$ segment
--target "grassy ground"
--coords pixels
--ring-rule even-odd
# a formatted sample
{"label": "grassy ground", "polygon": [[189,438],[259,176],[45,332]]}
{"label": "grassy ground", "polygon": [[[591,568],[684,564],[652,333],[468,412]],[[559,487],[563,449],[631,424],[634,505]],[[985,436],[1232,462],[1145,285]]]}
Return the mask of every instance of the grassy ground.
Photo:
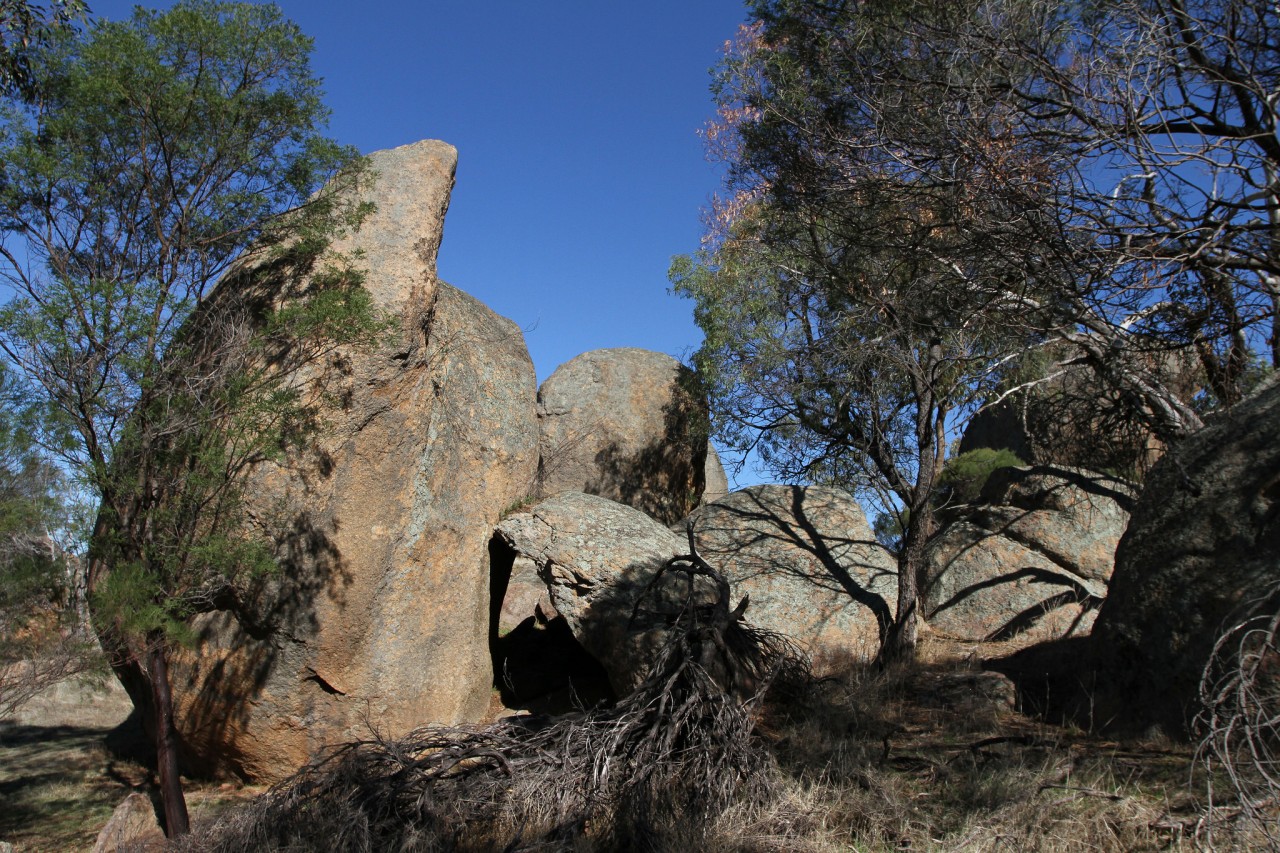
{"label": "grassy ground", "polygon": [[[936,647],[916,666],[880,674],[845,668],[816,688],[773,707],[759,722],[758,731],[776,759],[774,794],[765,805],[730,809],[711,830],[706,849],[728,851],[1114,851],[1226,849],[1232,839],[1208,836],[1200,820],[1204,810],[1204,783],[1193,771],[1193,747],[1158,739],[1115,741],[1075,728],[1049,725],[1019,713],[1008,682]],[[0,726],[0,838],[21,851],[87,850],[114,807],[131,791],[154,791],[154,779],[144,766],[109,750],[106,742],[128,742],[127,700],[117,691],[92,701],[70,688]],[[187,790],[196,824],[257,793],[254,789],[194,783]],[[1253,849],[1246,840],[1234,839],[1241,849]]]}
{"label": "grassy ground", "polygon": [[781,795],[764,808],[726,815],[718,830],[722,850],[874,851],[917,850],[960,851],[1118,851],[1199,849],[1196,833],[1203,803],[1192,775],[1192,747],[1158,740],[1118,742],[1073,729],[1044,724],[1017,713],[1001,677],[935,664],[881,674],[852,673],[800,700],[761,726],[777,757]]}
{"label": "grassy ground", "polygon": [[[0,722],[0,841],[11,843],[16,851],[88,851],[116,806],[133,790],[151,794],[155,788],[153,774],[131,754],[140,752],[142,733],[128,717],[131,707],[127,697],[114,682],[98,688],[65,682],[22,709],[15,718]],[[194,820],[207,819],[257,792],[253,789],[199,782],[187,784],[188,801]]]}

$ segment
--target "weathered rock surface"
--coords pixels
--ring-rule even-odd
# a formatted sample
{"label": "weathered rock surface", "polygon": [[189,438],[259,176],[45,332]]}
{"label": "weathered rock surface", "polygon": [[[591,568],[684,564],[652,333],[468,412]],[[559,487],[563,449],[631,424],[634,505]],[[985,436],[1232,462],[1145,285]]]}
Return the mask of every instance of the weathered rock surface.
{"label": "weathered rock surface", "polygon": [[1133,727],[1159,725],[1171,733],[1184,731],[1197,710],[1198,684],[1215,642],[1243,605],[1275,590],[1280,574],[1280,385],[1274,385],[1210,420],[1206,428],[1184,440],[1150,471],[1127,531],[1118,548],[1110,593],[1098,617],[1092,640],[1099,665],[1100,699],[1109,718]]}
{"label": "weathered rock surface", "polygon": [[100,830],[91,853],[123,853],[127,851],[159,850],[164,847],[165,837],[151,800],[144,794],[135,792],[130,794],[116,807],[108,821]]}
{"label": "weathered rock surface", "polygon": [[966,641],[1039,640],[1088,633],[1107,589],[1117,544],[1126,527],[1133,498],[1132,488],[1121,480],[1081,470],[1046,466],[1031,468],[1004,468],[994,472],[983,490],[980,504],[963,518],[949,525],[929,546],[923,604],[930,626],[948,635]]}
{"label": "weathered rock surface", "polygon": [[[545,497],[564,490],[582,491],[632,506],[669,525],[695,509],[708,488],[707,471],[724,470],[707,462],[715,450],[708,444],[706,402],[693,372],[665,354],[634,348],[618,348],[587,352],[560,366],[542,385],[538,394],[538,414],[541,431],[540,492]],[[710,483],[711,488],[727,490],[727,481]]]}
{"label": "weathered rock surface", "polygon": [[558,615],[551,601],[547,586],[538,573],[538,567],[530,558],[519,556],[515,558],[504,589],[494,591],[501,596],[496,629],[500,636],[510,633],[531,617],[536,617],[543,621],[548,621]]}
{"label": "weathered rock surface", "polygon": [[370,722],[390,736],[430,721],[477,721],[485,711],[490,693],[488,540],[502,510],[529,493],[537,473],[536,378],[519,328],[465,294],[436,280],[436,259],[457,156],[445,143],[429,141],[371,155],[379,177],[368,194],[378,211],[337,249],[365,251],[366,287],[379,307],[400,319],[400,329],[373,351],[342,350],[305,378],[304,390],[324,401],[325,428],[310,451],[252,472],[249,516],[276,540],[282,572],[245,606],[204,615],[196,621],[199,646],[177,655],[172,667],[178,726],[190,764],[270,780],[291,772],[322,745],[367,735]]}
{"label": "weathered rock surface", "polygon": [[640,683],[664,637],[660,629],[633,631],[628,627],[637,602],[655,574],[670,558],[686,551],[688,545],[676,534],[636,509],[607,499],[578,492],[560,492],[524,512],[507,517],[497,526],[497,537],[516,554],[532,560],[549,589],[553,606],[566,620],[578,642],[603,665],[616,692],[623,696]]}
{"label": "weathered rock surface", "polygon": [[719,456],[714,447],[708,443],[704,472],[704,487],[702,497],[702,503],[709,503],[721,499],[729,494],[729,484],[725,469]]}
{"label": "weathered rock surface", "polygon": [[751,624],[789,635],[804,644],[818,657],[829,654],[865,661],[873,659],[896,608],[897,563],[876,540],[858,503],[840,490],[816,486],[758,485],[736,492],[698,509],[687,521],[692,524],[698,553],[729,579],[735,602],[744,594],[751,596],[745,618]]}

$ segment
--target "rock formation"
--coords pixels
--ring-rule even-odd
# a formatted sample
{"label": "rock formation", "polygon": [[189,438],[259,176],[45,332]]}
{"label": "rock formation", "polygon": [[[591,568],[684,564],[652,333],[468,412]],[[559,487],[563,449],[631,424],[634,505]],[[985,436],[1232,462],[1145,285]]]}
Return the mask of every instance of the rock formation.
{"label": "rock formation", "polygon": [[690,518],[699,554],[728,578],[735,596],[750,595],[745,619],[753,625],[793,636],[819,657],[827,653],[866,662],[874,658],[896,608],[897,563],[876,540],[859,505],[849,494],[826,487],[760,485],[736,492],[698,509]]}
{"label": "rock formation", "polygon": [[474,299],[436,279],[436,261],[457,155],[446,143],[429,141],[371,155],[378,178],[368,193],[377,210],[359,230],[334,247],[341,251],[362,250],[367,288],[378,307],[399,319],[398,328],[375,350],[342,350],[303,380],[306,391],[325,401],[322,430],[310,451],[259,466],[251,475],[249,517],[275,537],[281,570],[252,601],[197,618],[198,646],[175,655],[172,670],[178,724],[188,763],[207,770],[229,770],[254,779],[274,779],[297,768],[321,745],[368,735],[370,725],[391,736],[428,721],[460,722],[480,719],[490,693],[488,540],[502,510],[528,494],[536,477],[537,443],[534,372],[520,330]]}
{"label": "rock formation", "polygon": [[[531,559],[549,590],[554,609],[565,618],[578,642],[603,665],[616,692],[623,696],[640,683],[665,636],[660,627],[631,625],[638,601],[659,569],[672,557],[687,551],[686,541],[642,512],[599,496],[567,491],[546,499],[527,511],[508,516],[497,528],[497,536],[513,556]],[[658,594],[670,591],[666,586]]]}
{"label": "rock formation", "polygon": [[1128,529],[1119,546],[1110,593],[1099,614],[1092,641],[1100,668],[1098,675],[1099,697],[1108,717],[1135,727],[1158,724],[1171,734],[1185,730],[1197,711],[1198,684],[1215,642],[1247,605],[1274,593],[1280,580],[1280,397],[1280,385],[1272,385],[1233,408],[1210,418],[1206,428],[1184,440],[1149,472]]}
{"label": "rock formation", "polygon": [[708,461],[715,452],[707,440],[708,423],[705,399],[693,372],[669,356],[635,347],[590,351],[565,363],[543,382],[538,395],[538,415],[541,432],[540,495],[548,496],[567,489],[597,495],[632,506],[669,525],[693,511],[708,490],[720,493],[728,490],[719,461]]}
{"label": "rock formation", "polygon": [[1088,632],[1107,590],[1117,544],[1126,527],[1133,498],[1132,488],[1121,480],[1081,470],[1044,466],[999,469],[990,476],[977,507],[945,528],[928,548],[923,610],[932,628],[955,638],[970,641],[1049,639]]}

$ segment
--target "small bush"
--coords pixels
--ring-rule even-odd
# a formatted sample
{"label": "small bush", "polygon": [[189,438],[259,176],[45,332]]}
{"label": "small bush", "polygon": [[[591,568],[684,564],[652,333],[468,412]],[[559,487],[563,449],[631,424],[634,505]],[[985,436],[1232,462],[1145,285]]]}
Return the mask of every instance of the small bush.
{"label": "small bush", "polygon": [[972,503],[978,499],[991,474],[998,469],[1008,467],[1020,467],[1026,464],[1012,450],[980,448],[953,456],[946,464],[939,479],[939,505],[950,505],[965,503]]}

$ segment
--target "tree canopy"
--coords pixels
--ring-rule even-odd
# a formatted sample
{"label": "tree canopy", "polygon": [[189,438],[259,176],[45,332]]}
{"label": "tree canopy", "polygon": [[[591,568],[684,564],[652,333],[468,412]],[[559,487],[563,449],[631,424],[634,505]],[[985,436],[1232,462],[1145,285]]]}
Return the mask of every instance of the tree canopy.
{"label": "tree canopy", "polygon": [[[1251,352],[1272,349],[1278,198],[1275,159],[1275,13],[1263,0],[973,0],[944,4],[910,0],[760,0],[714,75],[719,116],[707,129],[708,148],[728,164],[727,195],[712,206],[703,249],[672,266],[674,289],[694,299],[705,342],[694,359],[713,390],[716,432],[731,450],[754,451],[780,477],[844,483],[901,515],[899,622],[912,620],[922,550],[934,528],[930,510],[951,441],[977,408],[1074,364],[1086,364],[1162,437],[1176,439],[1201,425],[1197,408],[1162,380],[1162,354],[1193,352],[1217,400],[1238,400]],[[1029,351],[1059,354],[1047,371],[1028,376]]]}
{"label": "tree canopy", "polygon": [[86,18],[88,6],[81,0],[53,0],[48,9],[27,0],[0,0],[0,96],[9,97],[15,96],[27,101],[36,99],[36,80],[31,67],[32,55],[68,29],[76,19]]}

